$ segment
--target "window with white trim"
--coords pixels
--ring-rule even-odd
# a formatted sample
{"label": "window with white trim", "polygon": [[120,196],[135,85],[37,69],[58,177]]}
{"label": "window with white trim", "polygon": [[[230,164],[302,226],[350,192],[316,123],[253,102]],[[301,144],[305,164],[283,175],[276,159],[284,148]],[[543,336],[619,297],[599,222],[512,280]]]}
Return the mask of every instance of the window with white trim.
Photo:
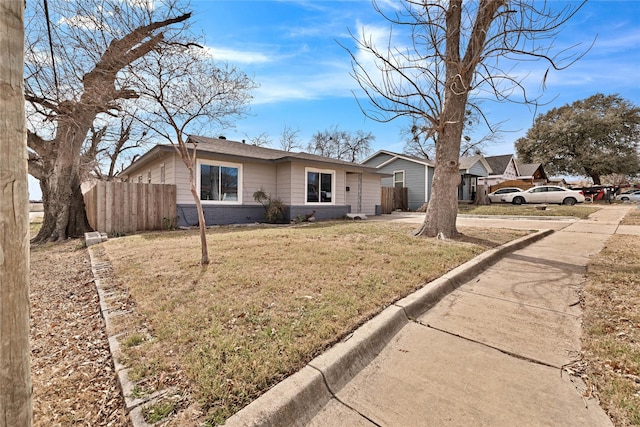
{"label": "window with white trim", "polygon": [[394,184],[393,186],[397,188],[402,188],[405,186],[404,183],[404,171],[395,171],[393,174]]}
{"label": "window with white trim", "polygon": [[306,203],[322,203],[333,204],[333,199],[335,180],[335,171],[331,170],[317,170],[306,168]]}
{"label": "window with white trim", "polygon": [[240,202],[240,196],[241,169],[240,165],[232,164],[218,163],[206,161],[198,161],[198,181],[197,183],[201,201],[224,202],[229,202],[236,203]]}
{"label": "window with white trim", "polygon": [[161,183],[165,183],[165,165],[163,162],[160,167],[160,181]]}

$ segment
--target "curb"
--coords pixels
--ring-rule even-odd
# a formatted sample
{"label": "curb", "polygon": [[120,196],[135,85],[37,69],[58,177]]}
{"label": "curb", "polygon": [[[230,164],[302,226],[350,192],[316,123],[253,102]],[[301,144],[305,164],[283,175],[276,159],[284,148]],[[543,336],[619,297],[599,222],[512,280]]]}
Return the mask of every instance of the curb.
{"label": "curb", "polygon": [[111,358],[118,385],[125,404],[125,411],[134,427],[152,427],[152,425],[146,422],[142,414],[142,406],[150,402],[156,398],[166,394],[165,390],[155,392],[155,393],[137,399],[133,397],[134,383],[130,381],[128,375],[129,369],[118,361],[118,357],[120,353],[120,345],[118,341],[118,335],[112,334],[112,316],[126,314],[112,305],[113,299],[117,299],[118,293],[113,291],[108,283],[108,274],[103,276],[102,272],[110,269],[110,263],[99,260],[92,247],[87,247],[90,259],[92,271],[96,288],[98,294],[101,314],[105,323],[105,328],[108,341]]}
{"label": "curb", "polygon": [[553,233],[555,230],[542,230],[485,252],[450,271],[441,277],[428,283],[419,290],[391,305],[327,351],[314,359],[298,372],[285,379],[251,403],[228,419],[224,425],[230,427],[271,427],[287,425],[294,426],[304,426],[335,396],[337,392],[371,362],[405,325],[432,307],[445,296],[501,259],[508,254],[523,248]]}

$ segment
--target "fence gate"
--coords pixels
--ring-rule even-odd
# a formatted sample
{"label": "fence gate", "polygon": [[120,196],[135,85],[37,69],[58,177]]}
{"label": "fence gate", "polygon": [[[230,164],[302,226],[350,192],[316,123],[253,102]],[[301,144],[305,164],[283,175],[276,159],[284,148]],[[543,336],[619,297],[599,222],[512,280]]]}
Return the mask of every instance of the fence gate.
{"label": "fence gate", "polygon": [[408,210],[408,190],[406,187],[402,188],[396,187],[381,187],[381,210],[382,214],[389,214],[395,210],[399,209],[402,210]]}
{"label": "fence gate", "polygon": [[176,226],[176,186],[171,184],[150,184],[123,182],[99,181],[84,196],[86,211],[90,225],[97,231],[110,234],[115,233],[132,233],[137,231],[166,229]]}

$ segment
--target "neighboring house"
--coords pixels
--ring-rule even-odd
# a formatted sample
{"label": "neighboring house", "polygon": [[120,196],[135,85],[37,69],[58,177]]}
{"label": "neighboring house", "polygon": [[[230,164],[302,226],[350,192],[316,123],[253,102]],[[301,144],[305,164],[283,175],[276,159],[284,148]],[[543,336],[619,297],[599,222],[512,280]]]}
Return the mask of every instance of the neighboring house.
{"label": "neighboring house", "polygon": [[492,171],[487,177],[478,179],[478,184],[490,187],[505,181],[517,180],[520,173],[517,162],[513,154],[507,154],[509,155],[489,156],[485,157],[485,159]]}
{"label": "neighboring house", "polygon": [[492,171],[491,167],[484,156],[479,154],[474,156],[460,158],[459,163],[459,167],[462,177],[460,185],[458,187],[458,201],[473,201],[475,198],[477,185],[480,179],[486,179]]}
{"label": "neighboring house", "polygon": [[547,180],[547,183],[550,185],[554,185],[564,187],[568,187],[569,185],[569,183],[562,177],[558,177],[556,178],[552,177]]}
{"label": "neighboring house", "polygon": [[[435,163],[430,160],[384,150],[380,150],[362,162],[361,164],[374,167],[391,177],[382,177],[382,187],[407,187],[408,209],[415,210],[419,208],[430,199],[435,167]],[[487,176],[490,171],[489,166],[482,155],[466,157],[460,159],[461,184],[458,188],[458,200],[470,201],[475,192],[477,178]]]}
{"label": "neighboring house", "polygon": [[535,185],[543,185],[548,183],[548,178],[541,163],[525,164],[520,164],[519,162],[518,167],[519,172],[518,179]]}
{"label": "neighboring house", "polygon": [[[264,221],[264,207],[253,199],[253,194],[262,188],[269,196],[280,199],[286,205],[285,222],[314,212],[317,219],[342,218],[348,213],[378,214],[380,207],[382,173],[374,168],[310,154],[289,152],[254,146],[224,139],[190,136],[188,145],[196,142],[197,154],[195,171],[196,189],[200,198],[207,225],[260,222]],[[188,170],[172,145],[156,145],[119,175],[122,179],[131,182],[176,184],[178,225],[197,225],[197,213],[190,187]]]}

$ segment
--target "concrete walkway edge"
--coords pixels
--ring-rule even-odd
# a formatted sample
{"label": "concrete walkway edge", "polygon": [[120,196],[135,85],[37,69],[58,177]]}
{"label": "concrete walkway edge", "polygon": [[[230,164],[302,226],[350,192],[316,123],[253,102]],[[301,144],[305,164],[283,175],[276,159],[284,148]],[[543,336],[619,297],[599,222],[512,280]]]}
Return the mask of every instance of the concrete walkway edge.
{"label": "concrete walkway edge", "polygon": [[302,369],[284,380],[227,420],[225,426],[281,426],[285,425],[302,426],[308,423],[327,403],[331,398],[335,398],[339,390],[374,359],[405,325],[425,312],[444,297],[461,285],[494,264],[508,254],[523,248],[553,233],[553,230],[541,230],[485,252],[450,271],[441,277],[427,284],[417,291],[391,305],[327,351],[311,361]]}

